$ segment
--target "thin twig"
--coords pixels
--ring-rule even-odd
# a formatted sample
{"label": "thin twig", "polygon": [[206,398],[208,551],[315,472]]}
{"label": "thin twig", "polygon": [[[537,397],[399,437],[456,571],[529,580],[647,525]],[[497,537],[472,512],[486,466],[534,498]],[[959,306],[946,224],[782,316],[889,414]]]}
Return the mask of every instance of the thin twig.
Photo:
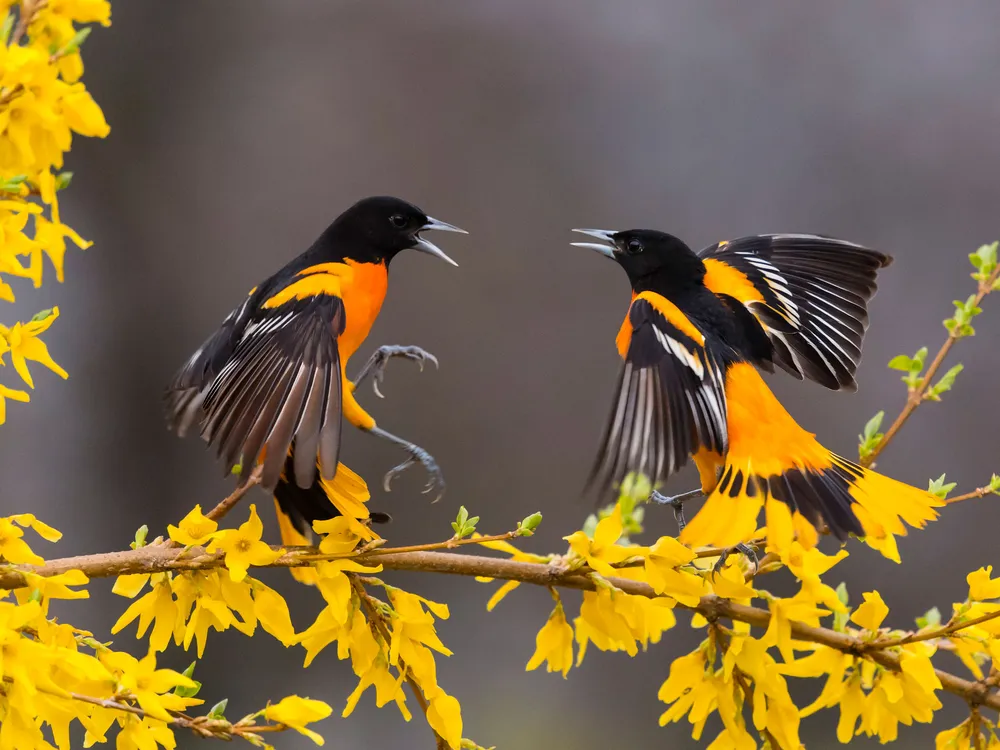
{"label": "thin twig", "polygon": [[15,46],[20,43],[36,14],[46,6],[48,0],[23,0],[21,5],[19,19],[10,39],[9,46]]}
{"label": "thin twig", "polygon": [[914,633],[898,638],[879,639],[870,643],[867,647],[880,649],[888,648],[946,637],[958,631],[972,627],[985,622],[1000,618],[1000,610],[985,614],[969,620],[954,622],[930,631]]}
{"label": "thin twig", "polygon": [[[961,336],[957,325],[949,334],[944,343],[921,378],[917,387],[910,390],[903,409],[870,454],[860,461],[864,467],[870,466],[896,435],[916,409],[925,401],[925,397],[935,375],[953,346]],[[972,305],[977,307],[992,290],[993,286],[1000,277],[1000,264],[988,278],[980,282]]]}
{"label": "thin twig", "polygon": [[989,486],[984,486],[967,493],[956,496],[945,500],[945,504],[949,505],[971,499],[976,499],[981,498],[993,492],[993,489]]}
{"label": "thin twig", "polygon": [[253,471],[247,481],[239,486],[228,496],[205,515],[211,520],[218,521],[234,508],[248,491],[252,488],[260,484],[263,471],[263,464],[259,464]]}
{"label": "thin twig", "polygon": [[370,556],[376,556],[384,554],[391,554],[451,549],[470,544],[480,544],[485,542],[504,541],[515,538],[520,535],[518,531],[512,531],[501,534],[488,536],[471,537],[460,539],[453,538],[443,542],[431,543],[401,547],[382,547],[371,552]]}

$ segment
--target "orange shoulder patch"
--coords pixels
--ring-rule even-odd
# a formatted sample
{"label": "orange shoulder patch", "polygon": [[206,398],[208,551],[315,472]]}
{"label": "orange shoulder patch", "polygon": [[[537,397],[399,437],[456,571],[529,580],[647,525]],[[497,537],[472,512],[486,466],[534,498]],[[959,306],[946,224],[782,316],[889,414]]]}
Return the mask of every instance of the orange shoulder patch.
{"label": "orange shoulder patch", "polygon": [[319,295],[323,295],[341,297],[343,286],[349,283],[354,271],[344,263],[323,263],[306,268],[297,274],[300,279],[289,284],[275,294],[263,303],[263,307],[267,309],[278,307],[293,300],[297,300]]}
{"label": "orange shoulder patch", "polygon": [[647,291],[639,294],[636,298],[645,300],[663,315],[665,319],[683,333],[691,338],[700,345],[704,345],[704,336],[698,329],[677,306],[663,296]]}
{"label": "orange shoulder patch", "polygon": [[709,258],[704,261],[706,272],[704,282],[707,288],[717,294],[729,294],[744,303],[754,301],[763,301],[763,297],[750,281],[746,275],[723,261]]}

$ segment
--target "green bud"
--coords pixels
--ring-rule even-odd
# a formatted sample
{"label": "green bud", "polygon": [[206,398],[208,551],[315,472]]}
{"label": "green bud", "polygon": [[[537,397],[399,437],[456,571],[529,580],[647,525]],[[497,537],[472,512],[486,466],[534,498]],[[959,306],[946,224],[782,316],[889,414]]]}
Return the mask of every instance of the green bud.
{"label": "green bud", "polygon": [[[834,612],[833,629],[842,633],[845,629],[851,613],[849,612]],[[846,607],[849,605],[849,597],[847,587],[845,582],[841,582],[837,587],[835,592],[839,601]]]}
{"label": "green bud", "polygon": [[143,525],[136,531],[134,541],[129,545],[133,549],[137,549],[145,546],[148,533],[148,525]]}
{"label": "green bud", "polygon": [[194,660],[182,674],[189,679],[195,682],[196,686],[192,688],[181,686],[176,686],[173,692],[176,695],[186,698],[191,698],[196,696],[202,687],[202,683],[192,679],[197,662]]}
{"label": "green bud", "polygon": [[859,455],[863,459],[871,455],[877,448],[884,436],[879,430],[884,418],[884,411],[880,411],[869,420],[866,424],[862,435],[858,435],[859,445]]}
{"label": "green bud", "polygon": [[55,182],[55,187],[56,191],[60,191],[69,187],[72,181],[74,174],[73,172],[65,171],[56,175]]}
{"label": "green bud", "polygon": [[941,613],[937,607],[933,607],[922,616],[916,618],[916,623],[919,629],[928,628],[935,628],[941,625]]}
{"label": "green bud", "polygon": [[221,720],[225,719],[224,713],[228,704],[228,699],[223,699],[213,706],[208,713],[207,718],[212,719]]}
{"label": "green bud", "polygon": [[929,400],[940,401],[940,394],[951,390],[958,375],[964,368],[963,364],[959,363],[948,370],[944,376],[925,393],[925,398]]}
{"label": "green bud", "polygon": [[0,38],[4,45],[8,45],[14,24],[14,17],[12,13],[8,12],[0,25]]}
{"label": "green bud", "polygon": [[77,52],[82,44],[89,36],[92,30],[91,27],[84,27],[77,31],[77,32],[74,36],[61,50],[61,54],[66,55],[72,54]]}
{"label": "green bud", "polygon": [[42,592],[38,589],[34,589],[29,597],[29,601],[34,602],[41,602],[42,598]]}
{"label": "green bud", "polygon": [[954,482],[946,483],[946,475],[942,474],[936,479],[930,479],[928,486],[928,492],[934,495],[940,499],[944,500],[951,491],[958,485]]}
{"label": "green bud", "polygon": [[31,322],[40,322],[45,320],[51,316],[54,312],[53,308],[40,311],[31,318]]}
{"label": "green bud", "polygon": [[518,526],[518,536],[531,536],[540,524],[542,521],[542,515],[539,511],[528,516],[521,521]]}

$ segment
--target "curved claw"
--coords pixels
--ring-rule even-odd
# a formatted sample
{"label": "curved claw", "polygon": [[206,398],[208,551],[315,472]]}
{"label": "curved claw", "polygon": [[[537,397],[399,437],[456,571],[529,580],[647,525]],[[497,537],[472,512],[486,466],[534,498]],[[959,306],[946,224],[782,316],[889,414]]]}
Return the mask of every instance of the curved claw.
{"label": "curved claw", "polygon": [[384,379],[386,368],[390,359],[397,357],[408,359],[417,363],[421,372],[424,370],[425,363],[429,361],[439,368],[439,362],[435,356],[420,347],[413,346],[386,345],[379,348],[371,357],[355,381],[355,386],[359,383],[368,375],[372,375],[373,385],[373,390],[377,397],[384,398],[380,386]]}
{"label": "curved claw", "polygon": [[724,551],[713,567],[713,574],[721,571],[730,555],[734,553],[739,553],[746,557],[752,568],[751,577],[755,576],[758,572],[759,558],[755,549],[745,543],[742,542]]}
{"label": "curved claw", "polygon": [[411,455],[403,462],[388,471],[384,476],[383,487],[386,492],[391,492],[391,483],[395,477],[407,469],[418,464],[422,465],[430,476],[422,494],[427,494],[436,489],[439,491],[432,502],[436,503],[443,497],[445,486],[443,475],[435,459],[426,451],[418,446],[413,445],[408,448]]}

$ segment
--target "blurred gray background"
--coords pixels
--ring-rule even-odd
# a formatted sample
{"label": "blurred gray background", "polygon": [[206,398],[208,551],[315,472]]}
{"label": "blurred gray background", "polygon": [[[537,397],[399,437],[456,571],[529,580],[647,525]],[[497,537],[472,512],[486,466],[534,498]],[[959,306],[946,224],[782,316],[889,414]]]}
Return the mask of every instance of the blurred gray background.
{"label": "blurred gray background", "polygon": [[[890,252],[897,262],[881,276],[857,395],[837,394],[781,376],[770,380],[795,417],[833,449],[852,456],[864,420],[880,409],[897,414],[904,388],[884,364],[893,355],[941,343],[952,301],[974,291],[965,254],[998,237],[1000,9],[994,2],[957,5],[909,0],[828,4],[562,0],[116,3],[112,28],[96,30],[85,47],[86,80],[113,128],[107,141],[78,139],[69,161],[78,178],[64,199],[63,214],[95,247],[68,255],[66,284],[19,292],[22,317],[57,302],[64,315],[47,339],[70,381],[40,372],[31,407],[12,404],[0,440],[3,513],[31,510],[67,533],[60,554],[123,548],[141,523],[158,532],[199,502],[209,506],[229,489],[198,440],[179,441],[163,428],[160,393],[177,367],[254,284],[306,247],[337,213],[367,194],[398,194],[472,234],[442,238],[458,270],[410,252],[393,263],[389,301],[355,367],[380,343],[420,344],[440,357],[440,372],[393,363],[380,402],[366,388],[361,397],[382,425],[427,447],[443,465],[450,490],[436,506],[419,493],[424,477],[415,471],[386,496],[378,480],[402,455],[369,436],[348,432],[346,461],[373,485],[372,506],[393,513],[392,543],[443,540],[460,503],[482,517],[483,532],[502,532],[536,509],[546,516],[530,550],[558,550],[590,509],[577,496],[596,448],[618,367],[613,340],[628,300],[624,274],[592,253],[568,247],[570,226],[669,229],[696,247],[746,234],[781,231],[830,233]],[[686,618],[642,659],[593,651],[569,679],[523,669],[550,607],[547,592],[522,588],[487,615],[488,587],[469,580],[397,576],[409,587],[453,607],[440,632],[456,655],[438,660],[441,684],[462,700],[467,736],[506,750],[697,747],[686,724],[659,729],[656,693],[672,659],[698,642]],[[366,695],[352,719],[336,718],[356,679],[330,649],[304,672],[301,649],[286,650],[265,636],[250,642],[235,632],[213,636],[200,672],[209,704],[225,696],[235,716],[290,692],[325,699],[337,710],[320,728],[332,748],[430,748],[430,733],[418,718],[409,725]],[[966,369],[944,404],[923,407],[880,462],[880,470],[918,485],[944,471],[968,491],[1000,469],[997,445],[1000,299],[990,299],[976,338],[956,347]],[[951,507],[938,522],[900,542],[905,566],[896,566],[857,544],[828,581],[846,580],[855,597],[877,586],[902,625],[935,604],[944,611],[965,592],[965,574],[999,560],[993,538],[1000,510],[988,499]],[[73,609],[73,622],[104,634],[127,604],[98,581],[91,601]],[[319,597],[281,572],[264,577],[289,596],[299,628],[319,609]],[[836,710],[805,721],[802,736],[810,748],[833,747]],[[961,702],[943,694],[942,729],[965,716]],[[902,728],[904,746],[928,746],[932,729]],[[674,532],[669,514],[653,512],[648,535]],[[282,749],[311,747],[306,739],[292,734],[275,738]],[[273,539],[277,533],[266,495],[255,494]],[[183,669],[192,655],[170,651],[165,659]],[[693,476],[685,473],[672,487],[687,490]],[[115,642],[134,645],[132,627]],[[180,734],[181,747],[206,746]]]}

